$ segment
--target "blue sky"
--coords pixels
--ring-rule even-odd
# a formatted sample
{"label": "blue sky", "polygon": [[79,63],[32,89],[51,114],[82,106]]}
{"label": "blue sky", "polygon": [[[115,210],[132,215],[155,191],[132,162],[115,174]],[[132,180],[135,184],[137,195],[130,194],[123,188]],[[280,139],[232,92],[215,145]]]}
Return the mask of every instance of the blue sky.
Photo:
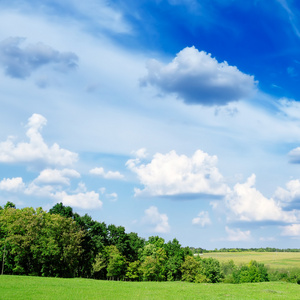
{"label": "blue sky", "polygon": [[1,84],[0,137],[0,206],[11,200],[20,208],[26,206],[41,207],[48,211],[55,203],[62,202],[81,214],[87,213],[99,221],[122,226],[146,238],[152,235],[162,236],[167,241],[176,237],[183,245],[211,249],[225,247],[299,247],[300,227],[300,96],[299,88],[300,64],[300,8],[295,1],[283,0],[264,1],[204,0],[76,1],[40,1],[0,1],[0,80]]}

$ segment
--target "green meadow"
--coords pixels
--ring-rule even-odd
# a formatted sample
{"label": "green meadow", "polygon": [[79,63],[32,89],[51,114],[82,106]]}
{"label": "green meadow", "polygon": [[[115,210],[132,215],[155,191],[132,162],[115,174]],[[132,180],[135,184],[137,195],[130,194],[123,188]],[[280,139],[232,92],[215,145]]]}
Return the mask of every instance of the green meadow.
{"label": "green meadow", "polygon": [[300,268],[300,252],[252,252],[217,252],[205,253],[200,257],[205,258],[211,257],[221,261],[219,262],[224,262],[229,260],[233,260],[236,265],[239,265],[244,263],[248,263],[252,260],[255,260],[260,263],[264,263],[266,267],[274,269],[283,269]]}
{"label": "green meadow", "polygon": [[171,299],[240,299],[299,299],[299,295],[300,289],[299,285],[285,282],[271,282],[239,284],[226,284],[222,283],[216,284],[200,284],[184,282],[139,282],[107,281],[75,278],[71,279],[19,276],[1,275],[0,278],[0,299],[10,300],[25,299],[68,299],[72,300],[89,299]]}

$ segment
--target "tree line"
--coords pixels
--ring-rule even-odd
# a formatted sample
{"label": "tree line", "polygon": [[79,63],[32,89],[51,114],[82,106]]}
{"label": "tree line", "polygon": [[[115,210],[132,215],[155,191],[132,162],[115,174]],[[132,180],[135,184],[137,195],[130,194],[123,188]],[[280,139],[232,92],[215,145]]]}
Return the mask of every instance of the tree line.
{"label": "tree line", "polygon": [[174,281],[205,282],[209,283],[226,282],[236,283],[245,282],[259,282],[277,278],[297,282],[298,277],[300,282],[300,273],[291,278],[284,277],[281,273],[271,277],[264,265],[251,260],[248,265],[236,266],[233,261],[221,264],[218,260],[211,258],[202,258],[198,255],[194,255],[189,247],[182,247],[177,239],[167,242],[159,236],[152,236],[146,240],[132,232],[126,233],[123,226],[108,225],[94,220],[88,215],[81,216],[73,211],[71,207],[58,203],[47,212],[40,208],[34,209],[30,207],[17,209],[13,203],[8,202],[5,206],[0,208],[0,244],[1,270],[2,274],[62,277],[75,277],[116,280],[145,281]]}
{"label": "tree line", "polygon": [[223,248],[211,250],[208,250],[201,248],[190,247],[191,251],[195,254],[205,253],[220,252],[300,252],[300,248],[286,248],[282,249],[273,247],[257,248]]}

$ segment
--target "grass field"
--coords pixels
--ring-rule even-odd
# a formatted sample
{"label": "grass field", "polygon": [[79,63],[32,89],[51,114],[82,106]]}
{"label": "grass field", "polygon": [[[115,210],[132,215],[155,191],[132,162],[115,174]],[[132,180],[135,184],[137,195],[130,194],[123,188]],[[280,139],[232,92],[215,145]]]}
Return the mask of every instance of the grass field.
{"label": "grass field", "polygon": [[296,284],[280,282],[241,284],[236,285],[232,284],[198,284],[183,282],[123,282],[105,281],[86,279],[71,279],[51,278],[16,276],[2,275],[0,278],[0,299],[10,300],[27,299],[68,299],[72,300],[91,299],[157,299],[237,299],[288,299],[290,300],[299,299],[300,286]]}
{"label": "grass field", "polygon": [[201,257],[205,258],[210,257],[218,259],[221,262],[227,261],[232,259],[237,266],[243,263],[248,263],[252,260],[255,260],[262,263],[271,268],[281,269],[300,268],[300,252],[214,252],[210,253],[204,253]]}

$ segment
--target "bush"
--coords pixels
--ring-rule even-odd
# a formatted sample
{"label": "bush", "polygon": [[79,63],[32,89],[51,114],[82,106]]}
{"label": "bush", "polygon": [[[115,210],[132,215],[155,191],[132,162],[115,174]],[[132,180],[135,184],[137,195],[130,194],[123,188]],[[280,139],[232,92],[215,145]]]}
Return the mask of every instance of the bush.
{"label": "bush", "polygon": [[234,283],[238,283],[257,282],[262,282],[269,281],[269,277],[268,274],[267,269],[264,265],[264,264],[256,262],[257,261],[252,260],[248,265],[243,265],[238,269],[235,270],[232,275],[233,275]]}
{"label": "bush", "polygon": [[192,256],[187,256],[185,260],[181,265],[182,279],[184,281],[202,283],[202,282],[215,283],[220,282],[224,277],[218,260],[212,258],[208,258],[202,259],[198,257],[196,258]]}

